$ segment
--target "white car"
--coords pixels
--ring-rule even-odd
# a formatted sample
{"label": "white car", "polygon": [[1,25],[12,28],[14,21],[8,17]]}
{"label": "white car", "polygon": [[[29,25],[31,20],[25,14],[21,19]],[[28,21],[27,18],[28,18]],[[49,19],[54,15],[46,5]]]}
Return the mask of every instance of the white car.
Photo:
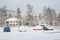
{"label": "white car", "polygon": [[27,27],[29,26],[20,26],[19,31],[22,32],[26,32],[27,31]]}
{"label": "white car", "polygon": [[43,27],[43,30],[53,30],[53,27],[48,27],[44,25],[40,25]]}

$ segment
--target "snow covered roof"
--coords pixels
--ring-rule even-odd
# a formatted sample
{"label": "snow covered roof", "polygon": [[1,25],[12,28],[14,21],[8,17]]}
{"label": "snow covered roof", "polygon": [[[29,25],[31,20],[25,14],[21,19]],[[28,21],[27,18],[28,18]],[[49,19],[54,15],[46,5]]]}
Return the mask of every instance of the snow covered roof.
{"label": "snow covered roof", "polygon": [[12,17],[14,18],[10,18],[5,21],[20,21],[18,20],[20,19],[16,18]]}

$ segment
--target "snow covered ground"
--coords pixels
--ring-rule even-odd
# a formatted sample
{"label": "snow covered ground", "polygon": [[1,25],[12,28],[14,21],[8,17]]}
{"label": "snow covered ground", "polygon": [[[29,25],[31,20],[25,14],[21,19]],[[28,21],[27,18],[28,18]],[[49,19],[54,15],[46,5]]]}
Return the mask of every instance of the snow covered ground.
{"label": "snow covered ground", "polygon": [[41,32],[1,32],[0,35],[0,40],[60,40],[60,33],[53,33],[43,32],[45,33]]}
{"label": "snow covered ground", "polygon": [[[31,31],[23,32],[15,31],[19,29],[17,28],[16,30],[9,32],[3,32],[3,28],[1,26],[0,31],[0,40],[60,40],[60,28],[59,30],[49,31],[42,31],[44,30],[38,31]],[[13,27],[12,29],[14,29]]]}

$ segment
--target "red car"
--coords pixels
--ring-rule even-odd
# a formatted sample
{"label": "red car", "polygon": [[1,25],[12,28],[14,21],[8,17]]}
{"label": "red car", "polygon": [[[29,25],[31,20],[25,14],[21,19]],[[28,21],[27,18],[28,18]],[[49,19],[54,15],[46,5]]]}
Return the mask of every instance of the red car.
{"label": "red car", "polygon": [[35,26],[33,30],[42,30],[44,29],[40,26],[36,26],[36,28]]}

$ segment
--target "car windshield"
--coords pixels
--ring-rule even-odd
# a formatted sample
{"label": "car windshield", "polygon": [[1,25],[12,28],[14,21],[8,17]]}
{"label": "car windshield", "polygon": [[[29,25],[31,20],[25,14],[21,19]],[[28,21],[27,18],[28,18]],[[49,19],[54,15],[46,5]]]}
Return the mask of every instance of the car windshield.
{"label": "car windshield", "polygon": [[45,27],[45,25],[40,25],[43,27]]}

